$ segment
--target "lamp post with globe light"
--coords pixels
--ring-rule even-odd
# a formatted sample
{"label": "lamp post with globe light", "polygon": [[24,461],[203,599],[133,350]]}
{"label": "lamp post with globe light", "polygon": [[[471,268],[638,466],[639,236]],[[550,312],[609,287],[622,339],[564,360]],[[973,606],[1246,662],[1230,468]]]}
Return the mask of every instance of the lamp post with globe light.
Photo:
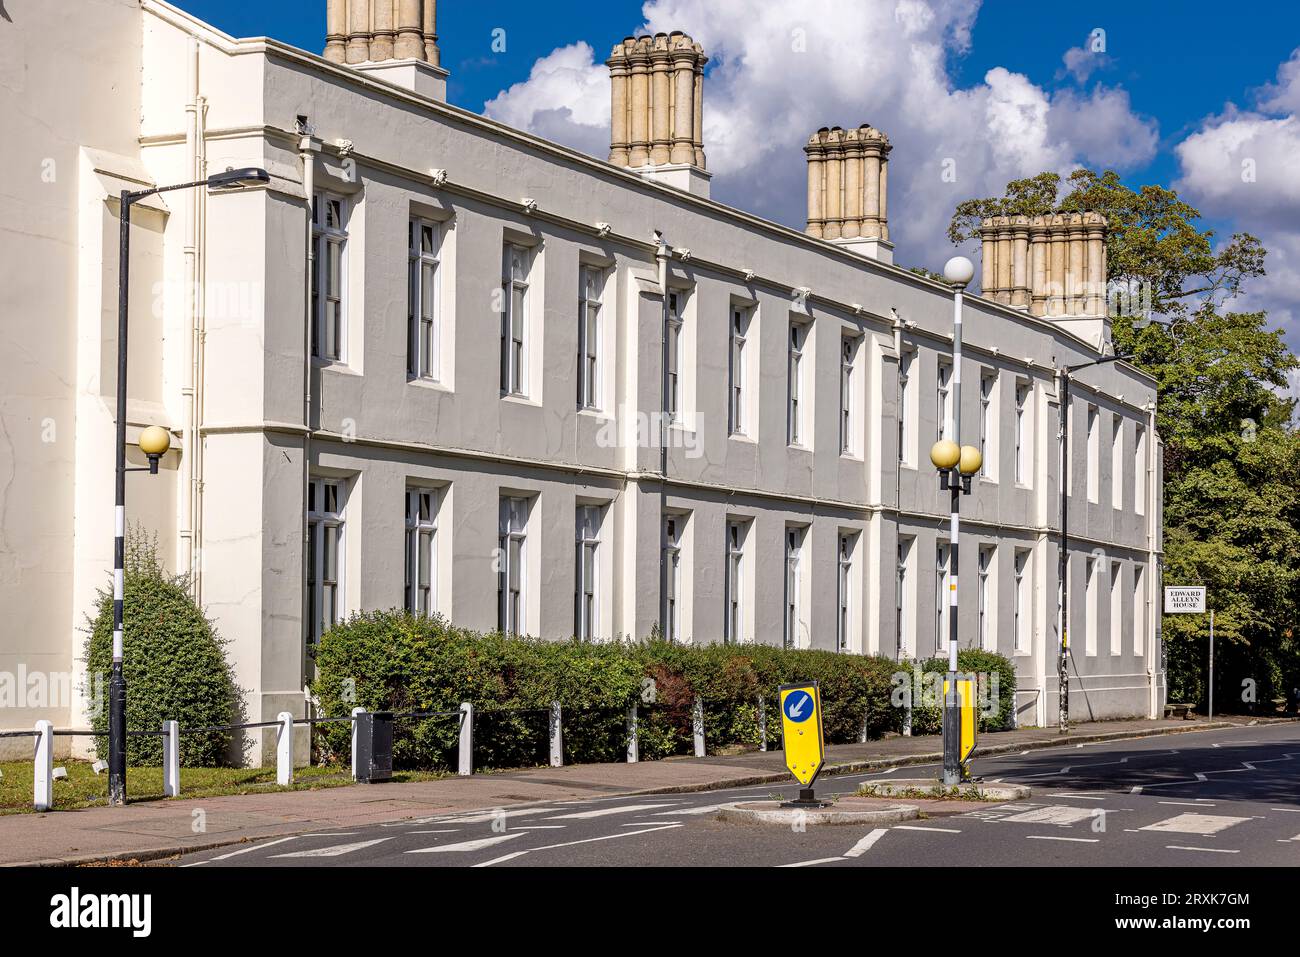
{"label": "lamp post with globe light", "polygon": [[127,468],[126,461],[127,377],[129,297],[129,244],[132,206],[146,197],[163,192],[204,187],[216,191],[230,191],[265,185],[271,180],[265,169],[251,168],[230,168],[201,180],[134,191],[122,190],[119,199],[119,259],[116,403],[113,610],[112,662],[109,685],[109,733],[108,737],[109,805],[123,806],[126,799],[126,687],[123,664],[124,647],[123,632],[125,532],[125,475],[131,471],[147,471],[157,475],[160,457],[170,448],[170,434],[162,427],[150,426],[142,430],[137,443],[149,462],[148,468]]}
{"label": "lamp post with globe light", "polygon": [[950,491],[950,517],[948,567],[949,586],[947,691],[944,697],[942,728],[944,761],[941,781],[946,786],[956,785],[962,781],[960,703],[957,679],[958,657],[958,594],[960,495],[970,493],[972,477],[982,466],[982,455],[976,447],[960,445],[962,335],[963,290],[974,276],[974,265],[966,257],[958,256],[950,259],[944,266],[944,276],[954,289],[954,325],[952,347],[951,411],[943,427],[943,437],[933,445],[930,455],[932,463],[939,472],[940,489]]}

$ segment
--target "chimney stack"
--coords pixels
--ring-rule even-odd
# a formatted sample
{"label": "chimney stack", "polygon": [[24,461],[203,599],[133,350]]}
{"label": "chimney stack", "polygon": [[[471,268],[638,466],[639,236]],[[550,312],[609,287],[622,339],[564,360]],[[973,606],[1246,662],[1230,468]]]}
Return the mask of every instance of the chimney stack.
{"label": "chimney stack", "polygon": [[652,36],[629,37],[614,46],[607,64],[611,76],[611,145],[609,163],[636,171],[642,176],[700,195],[708,196],[708,182],[702,136],[702,76],[707,59],[700,44],[680,31]]}
{"label": "chimney stack", "polygon": [[892,148],[886,134],[864,123],[860,128],[846,131],[838,127],[821,129],[812,135],[804,148],[808,165],[808,211],[806,233],[843,245],[864,256],[887,262],[893,262],[887,219],[887,178],[888,156]]}
{"label": "chimney stack", "polygon": [[436,0],[327,0],[327,34],[324,58],[333,63],[349,65],[434,99],[445,101],[447,71],[441,68],[436,25]]}
{"label": "chimney stack", "polygon": [[1100,344],[1108,338],[1106,280],[1107,270],[1105,245],[1106,219],[1102,213],[1077,212],[1033,216],[996,216],[982,220],[980,230],[982,245],[982,293],[985,297],[1038,316],[1078,323],[1074,331]]}

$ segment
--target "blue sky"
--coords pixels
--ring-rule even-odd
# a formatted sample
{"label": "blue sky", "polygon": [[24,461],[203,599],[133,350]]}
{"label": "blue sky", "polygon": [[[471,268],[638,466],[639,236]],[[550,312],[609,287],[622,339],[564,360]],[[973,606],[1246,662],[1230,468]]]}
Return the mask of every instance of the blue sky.
{"label": "blue sky", "polygon": [[[468,3],[446,0],[438,5],[440,42],[451,102],[597,154],[607,142],[608,95],[601,61],[614,41],[643,29],[683,29],[704,42],[712,58],[706,85],[706,141],[717,199],[799,226],[803,140],[819,125],[874,123],[893,138],[890,208],[900,262],[935,267],[950,251],[941,232],[955,200],[997,192],[1008,179],[1044,168],[1066,169],[1075,164],[1116,167],[1130,184],[1174,185],[1225,236],[1237,228],[1256,232],[1270,249],[1270,278],[1254,288],[1242,307],[1267,308],[1300,347],[1300,227],[1292,226],[1300,207],[1300,163],[1292,149],[1300,135],[1300,68],[1290,89],[1273,90],[1271,110],[1259,105],[1300,43],[1300,3],[1253,3],[1235,8],[1198,0],[1152,3],[1103,0],[1071,5],[965,0],[688,0]],[[323,48],[325,0],[282,0],[266,5],[213,0],[176,0],[181,7],[234,36],[266,35],[317,53]],[[815,55],[762,72],[760,57],[780,45],[804,18],[831,22],[822,35],[809,27],[808,47]],[[1084,47],[1097,29],[1104,31],[1104,56],[1075,56],[1082,69],[1067,70],[1067,50]],[[954,156],[963,179],[938,189],[927,170]],[[1241,187],[1238,166],[1259,154],[1258,180]],[[505,30],[506,50],[493,52],[493,30]],[[747,142],[760,133],[765,138],[757,150]]]}

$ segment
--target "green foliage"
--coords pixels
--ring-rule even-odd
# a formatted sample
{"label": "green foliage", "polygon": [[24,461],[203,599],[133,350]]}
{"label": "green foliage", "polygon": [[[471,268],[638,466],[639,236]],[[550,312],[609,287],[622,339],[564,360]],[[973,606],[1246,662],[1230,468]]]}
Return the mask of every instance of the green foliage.
{"label": "green foliage", "polygon": [[[243,691],[237,687],[224,651],[226,643],[187,592],[187,579],[167,574],[157,556],[156,542],[134,526],[127,535],[124,560],[123,669],[127,690],[127,730],[159,730],[163,720],[177,720],[183,729],[244,722]],[[108,692],[112,658],[113,602],[111,587],[98,591],[96,617],[89,619],[84,650],[88,679],[85,691],[102,689],[102,701],[90,700],[91,728],[106,735],[108,726]],[[181,765],[206,768],[229,762],[230,733],[181,735]],[[126,740],[129,765],[161,765],[162,744],[159,736],[131,736]],[[96,753],[107,759],[107,737],[96,737]]]}
{"label": "green foliage", "polygon": [[[1015,667],[1009,659],[997,653],[977,648],[967,648],[958,651],[958,673],[974,673],[977,678],[977,700],[980,704],[979,728],[981,732],[1003,730],[1014,726],[1016,683]],[[941,695],[942,681],[941,675],[948,671],[947,656],[928,659],[920,663],[925,689],[934,689],[934,703],[914,698],[912,721],[912,734],[939,734],[941,729],[941,705],[938,700]],[[983,702],[989,702],[988,714],[984,714]],[[994,681],[996,681],[997,697],[993,698]]]}
{"label": "green foliage", "polygon": [[[891,676],[901,667],[889,659],[755,645],[681,645],[654,636],[642,642],[554,642],[471,632],[435,619],[395,610],[358,614],[328,631],[315,651],[319,675],[312,688],[327,716],[346,716],[354,706],[400,712],[455,711],[463,700],[475,704],[475,766],[512,767],[545,763],[548,752],[548,705],[555,699],[563,705],[565,763],[621,761],[626,749],[626,714],[633,701],[642,702],[645,678],[653,679],[653,702],[640,704],[639,743],[643,759],[691,753],[693,746],[693,704],[697,697],[704,701],[706,747],[711,753],[755,748],[761,743],[759,697],[765,698],[767,739],[772,748],[780,746],[779,685],[814,679],[821,683],[827,742],[856,742],[864,730],[870,739],[901,728],[901,712],[890,705]],[[455,717],[397,721],[393,758],[399,766],[438,769],[455,766],[458,726]],[[347,725],[322,725],[319,738],[324,757],[343,760],[349,749]],[[1014,688],[1014,669],[1000,658],[1011,678],[1007,688]]]}

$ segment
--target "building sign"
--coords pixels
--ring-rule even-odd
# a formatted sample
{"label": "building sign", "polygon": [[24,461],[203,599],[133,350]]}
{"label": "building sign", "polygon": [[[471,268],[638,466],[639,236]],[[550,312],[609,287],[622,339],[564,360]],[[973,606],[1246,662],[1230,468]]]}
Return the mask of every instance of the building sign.
{"label": "building sign", "polygon": [[1205,612],[1206,589],[1202,586],[1165,586],[1164,610],[1166,614],[1188,614]]}

